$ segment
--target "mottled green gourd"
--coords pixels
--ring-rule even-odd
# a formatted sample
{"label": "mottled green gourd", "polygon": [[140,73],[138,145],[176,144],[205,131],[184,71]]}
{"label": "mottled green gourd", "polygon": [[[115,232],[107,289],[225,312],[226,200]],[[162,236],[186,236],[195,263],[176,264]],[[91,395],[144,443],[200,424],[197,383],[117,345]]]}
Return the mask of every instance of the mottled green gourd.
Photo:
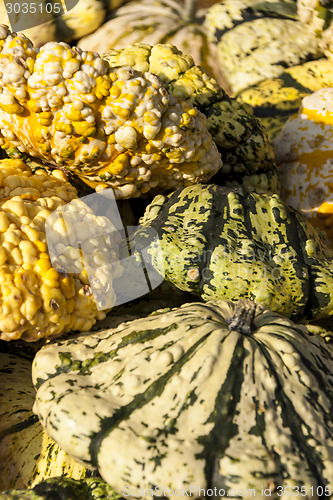
{"label": "mottled green gourd", "polygon": [[148,488],[180,489],[179,498],[186,498],[186,491],[192,486],[192,498],[198,498],[199,488],[236,489],[243,492],[238,498],[248,498],[250,488],[253,496],[261,496],[262,488],[271,488],[273,498],[288,499],[278,488],[301,487],[318,500],[317,485],[327,492],[332,482],[333,434],[332,417],[333,361],[332,352],[319,337],[309,336],[307,329],[249,301],[240,301],[237,305],[224,301],[184,304],[180,308],[159,310],[147,317],[121,324],[118,328],[80,335],[45,346],[38,352],[33,364],[33,377],[37,392],[34,408],[42,424],[59,445],[79,460],[96,467],[102,477],[122,496],[128,491],[140,489],[139,497],[149,498]]}
{"label": "mottled green gourd", "polygon": [[[169,281],[181,289],[201,296],[204,300],[215,299],[226,299],[236,301],[244,297],[257,301],[287,317],[322,317],[333,314],[333,252],[307,220],[286,205],[278,196],[253,193],[247,194],[240,188],[234,189],[213,185],[195,185],[176,191],[167,197],[157,196],[147,208],[141,222],[143,226],[153,227],[158,233],[161,249],[152,247],[151,252],[153,266]],[[136,235],[138,245],[145,244],[144,227]]]}

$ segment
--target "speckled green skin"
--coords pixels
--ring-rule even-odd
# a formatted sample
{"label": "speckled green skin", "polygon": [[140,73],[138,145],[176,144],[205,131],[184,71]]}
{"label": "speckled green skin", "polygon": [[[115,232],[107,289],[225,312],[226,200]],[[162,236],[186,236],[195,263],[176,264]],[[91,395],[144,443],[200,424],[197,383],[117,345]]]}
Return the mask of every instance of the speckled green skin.
{"label": "speckled green skin", "polygon": [[[320,236],[305,219],[284,204],[278,196],[253,193],[247,194],[241,189],[229,189],[214,185],[195,185],[179,190],[168,196],[157,196],[148,207],[141,221],[142,226],[150,226],[158,231],[162,251],[151,248],[153,266],[163,274],[163,266],[166,279],[181,289],[200,295],[204,300],[223,298],[236,301],[242,297],[257,301],[287,317],[296,318],[303,316],[310,318],[327,316],[333,314],[333,251],[327,247]],[[145,242],[144,229],[137,233],[137,241]]]}
{"label": "speckled green skin", "polygon": [[120,497],[115,493],[113,489],[102,480],[98,478],[88,478],[80,480],[75,480],[70,478],[60,477],[55,477],[43,481],[37,485],[31,490],[13,490],[0,493],[0,500],[82,500],[115,500]]}
{"label": "speckled green skin", "polygon": [[[141,498],[147,499],[146,491],[152,487],[181,489],[178,499],[188,498],[182,492],[183,487],[219,488],[254,489],[256,497],[261,497],[261,488],[272,488],[272,498],[278,499],[276,486],[304,487],[311,499],[310,487],[332,484],[333,427],[332,423],[333,353],[318,336],[310,337],[303,326],[299,326],[267,309],[263,310],[255,305],[248,310],[226,301],[185,304],[176,309],[156,311],[153,315],[121,324],[118,328],[80,335],[45,346],[37,353],[33,368],[34,383],[38,388],[34,409],[51,436],[71,454],[98,467],[99,473],[121,496],[125,486],[142,489]],[[194,491],[192,499],[199,497]],[[246,500],[250,494],[240,497]]]}
{"label": "speckled green skin", "polygon": [[[146,44],[137,43],[120,50],[112,50],[103,56],[111,66],[116,66],[128,64],[141,71],[149,71],[157,75],[162,81],[170,94],[182,99],[196,107],[207,116],[207,127],[219,149],[224,164],[217,175],[218,183],[224,183],[234,177],[238,179],[243,176],[265,171],[275,172],[274,150],[260,122],[253,114],[252,108],[246,104],[241,103],[229,96],[217,83],[214,78],[210,76],[200,67],[195,65],[190,57],[183,54],[174,47],[167,44],[158,44],[153,47]],[[278,187],[276,183],[270,183],[271,192],[277,192]]]}

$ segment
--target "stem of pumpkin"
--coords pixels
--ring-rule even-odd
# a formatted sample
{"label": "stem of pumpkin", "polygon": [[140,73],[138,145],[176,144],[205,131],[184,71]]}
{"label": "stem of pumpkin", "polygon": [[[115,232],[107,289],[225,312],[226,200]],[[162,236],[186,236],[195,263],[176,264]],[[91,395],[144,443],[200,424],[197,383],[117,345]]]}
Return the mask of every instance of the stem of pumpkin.
{"label": "stem of pumpkin", "polygon": [[184,0],[185,18],[189,21],[194,21],[196,12],[197,12],[198,0]]}

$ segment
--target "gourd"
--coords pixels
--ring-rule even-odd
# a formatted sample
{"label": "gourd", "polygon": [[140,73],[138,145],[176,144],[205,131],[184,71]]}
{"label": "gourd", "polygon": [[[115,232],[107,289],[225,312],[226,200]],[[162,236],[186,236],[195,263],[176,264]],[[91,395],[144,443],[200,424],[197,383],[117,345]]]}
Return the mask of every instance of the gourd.
{"label": "gourd", "polygon": [[[83,246],[86,239],[110,228],[111,222],[102,217],[95,216],[83,201],[78,200],[76,191],[62,171],[56,170],[49,174],[42,170],[38,170],[33,174],[29,167],[20,160],[4,159],[0,161],[0,281],[0,339],[9,341],[20,338],[30,341],[53,337],[72,331],[90,329],[97,320],[105,317],[106,311],[98,310],[86,272],[86,266],[80,255],[80,249],[75,247],[70,238],[77,234]],[[53,225],[52,237],[46,241],[46,219],[70,201],[72,207],[71,218],[66,231],[59,218]],[[57,268],[64,267],[69,262],[73,271],[70,275],[56,270],[52,265],[48,246],[50,242],[54,246],[61,244],[63,249]],[[101,291],[107,287],[111,305],[115,303],[115,294],[111,284],[103,285],[95,272],[94,277],[100,285]],[[112,242],[106,243],[104,248],[100,250],[105,258],[110,250],[117,251],[117,247]],[[113,262],[114,278],[122,274],[122,266],[117,262]],[[88,257],[88,265],[96,268],[93,263],[97,252],[93,252]],[[88,230],[88,236],[81,229]]]}
{"label": "gourd", "polygon": [[10,72],[2,79],[0,99],[0,146],[6,149],[13,148],[57,166],[64,166],[80,176],[94,187],[113,187],[117,198],[127,198],[144,194],[154,188],[169,190],[185,184],[207,180],[218,171],[222,164],[217,148],[206,126],[206,118],[199,110],[168,94],[161,81],[151,73],[143,74],[128,67],[112,68],[95,53],[81,51],[66,44],[54,42],[44,45],[38,52],[24,35],[13,36],[3,25],[0,31],[0,62],[8,63]]}
{"label": "gourd", "polygon": [[332,0],[297,0],[297,11],[299,19],[310,27],[311,29],[316,35],[319,40],[317,45],[322,49],[326,56],[332,59],[333,57],[333,45],[332,41],[333,37],[333,4]]}
{"label": "gourd", "polygon": [[[69,42],[82,37],[95,30],[102,24],[108,12],[113,10],[127,0],[83,0],[60,2],[53,2],[52,9],[48,0],[41,0],[35,5],[36,13],[33,12],[33,6],[29,5],[26,10],[23,4],[9,19],[5,7],[5,1],[1,2],[0,7],[0,24],[4,24],[11,26],[10,20],[15,19],[15,25],[11,27],[13,31],[22,32],[31,39],[37,48],[50,41],[60,40]],[[27,15],[33,18],[34,26],[26,29]],[[58,15],[59,9],[60,4],[62,15]]]}
{"label": "gourd", "polygon": [[277,2],[273,0],[260,1],[256,0],[224,0],[213,5],[206,11],[204,25],[209,40],[217,45],[218,59],[233,94],[258,83],[262,80],[276,77],[288,67],[300,64],[306,61],[320,58],[323,54],[320,48],[315,34],[308,27],[297,18],[296,4],[294,0],[285,0]]}
{"label": "gourd", "polygon": [[91,473],[66,454],[47,434],[32,411],[35,395],[35,390],[32,384],[31,375],[31,367],[33,358],[40,347],[40,342],[35,348],[33,344],[25,345],[19,342],[7,343],[0,341],[1,350],[0,355],[0,370],[1,378],[0,401],[0,461],[1,465],[0,486],[0,491],[12,489],[20,489],[33,487],[45,478],[63,474],[78,479],[83,478]]}
{"label": "gourd", "polygon": [[135,489],[142,498],[148,498],[151,488],[190,490],[194,499],[198,497],[199,488],[217,488],[225,491],[250,489],[257,497],[263,489],[270,488],[274,499],[282,486],[301,487],[318,498],[321,491],[329,495],[329,486],[333,481],[331,461],[333,451],[332,418],[333,353],[320,338],[308,336],[306,328],[248,301],[235,303],[222,301],[186,304],[179,308],[159,311],[150,316],[121,324],[118,328],[78,336],[70,341],[65,340],[43,347],[36,355],[33,365],[33,379],[38,391],[34,408],[46,430],[63,449],[87,465],[96,467],[104,480],[110,484],[118,494]]}
{"label": "gourd", "polygon": [[208,41],[206,32],[202,22],[206,9],[201,7],[201,3],[196,0],[161,0],[157,2],[153,0],[136,0],[127,3],[114,11],[112,16],[96,31],[78,41],[78,46],[85,50],[91,50],[101,53],[105,53],[111,49],[120,49],[136,43],[147,44],[153,46],[161,43],[174,45],[183,53],[192,56],[195,64],[203,67],[205,71],[214,76],[217,81],[223,88],[228,89],[228,84],[219,65],[216,61],[217,54],[215,45]]}
{"label": "gourd", "polygon": [[228,96],[215,80],[199,67],[195,66],[192,58],[182,53],[174,46],[167,44],[158,44],[154,46],[137,43],[118,50],[112,49],[103,56],[112,68],[128,64],[143,72],[149,71],[155,74],[161,79],[169,94],[186,101],[189,105],[194,106],[203,112],[207,118],[207,127],[213,138],[221,155],[223,163],[214,178],[215,183],[222,184],[234,180],[245,185],[247,189],[261,190],[267,192],[278,192],[279,188],[276,173],[273,150],[259,121],[254,117],[252,108],[245,104],[241,104]]}
{"label": "gourd", "polygon": [[52,477],[37,484],[34,488],[30,489],[9,490],[0,494],[0,500],[39,500],[45,500],[45,498],[75,500],[105,500],[118,499],[119,497],[108,484],[99,478],[86,478],[79,480],[66,477]]}
{"label": "gourd", "polygon": [[167,196],[159,195],[152,200],[140,222],[142,226],[134,237],[137,250],[146,242],[145,227],[153,228],[158,232],[160,247],[150,247],[151,262],[155,269],[169,281],[182,290],[201,296],[204,300],[217,299],[237,300],[247,298],[262,304],[283,315],[293,318],[318,318],[333,314],[333,281],[332,266],[333,252],[306,219],[284,203],[278,195],[247,193],[242,188],[228,188],[209,184],[188,186]]}
{"label": "gourd", "polygon": [[323,58],[288,68],[275,78],[264,80],[253,86],[240,92],[236,97],[240,102],[248,104],[253,107],[254,114],[260,121],[265,128],[266,133],[271,140],[278,136],[289,117],[298,112],[304,97],[324,87],[329,87],[333,85],[333,61]]}
{"label": "gourd", "polygon": [[[73,171],[94,188],[112,187],[117,198],[137,197],[152,191],[170,190],[195,182],[206,182],[221,169],[221,183],[230,178],[268,172],[270,178],[276,177],[273,149],[257,119],[253,117],[251,109],[228,97],[221,87],[198,67],[193,65],[192,58],[182,54],[170,45],[135,46],[123,51],[108,53],[102,60],[96,53],[83,53],[78,49],[62,44],[47,44],[37,52],[23,35],[14,37],[3,27],[3,42],[0,59],[11,62],[10,83],[3,82],[3,93],[0,99],[0,145],[5,149],[19,151]],[[128,64],[137,56],[138,65],[131,69]],[[23,52],[20,60],[13,54],[14,48]],[[164,88],[156,73],[169,88]],[[30,69],[24,69],[23,58]],[[217,148],[221,150],[224,166]],[[270,190],[276,189],[273,181]]]}
{"label": "gourd", "polygon": [[281,183],[281,196],[289,204],[305,215],[313,225],[324,231],[331,245],[333,241],[333,189],[332,185],[333,163],[332,143],[333,139],[333,88],[323,88],[304,98],[298,112],[290,118],[283,128],[280,134],[275,140],[275,147]]}

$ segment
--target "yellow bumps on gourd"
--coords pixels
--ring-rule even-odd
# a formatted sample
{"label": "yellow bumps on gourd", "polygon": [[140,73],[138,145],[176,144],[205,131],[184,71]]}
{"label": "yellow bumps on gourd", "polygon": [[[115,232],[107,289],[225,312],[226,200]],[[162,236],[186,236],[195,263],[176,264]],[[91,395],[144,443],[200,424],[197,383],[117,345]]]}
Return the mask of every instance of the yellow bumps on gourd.
{"label": "yellow bumps on gourd", "polygon": [[[88,184],[97,187],[113,187],[116,198],[137,197],[151,189],[172,190],[192,182],[206,182],[222,167],[222,161],[216,145],[207,129],[205,116],[178,97],[170,96],[160,80],[154,73],[137,71],[127,65],[112,68],[107,61],[95,53],[71,47],[65,43],[49,42],[37,51],[23,35],[13,36],[4,26],[0,33],[0,59],[10,61],[10,70],[0,81],[0,147],[6,148],[10,147],[56,165],[63,166],[75,172]],[[158,65],[169,54],[170,64],[166,70],[171,79],[189,66],[188,56],[173,58],[173,48],[161,45],[154,53],[152,64]],[[170,159],[173,166],[167,175],[163,175],[163,159]],[[123,167],[117,157],[127,153],[130,166]],[[197,168],[193,168],[192,156],[198,157]],[[15,55],[17,48],[21,57]]]}
{"label": "yellow bumps on gourd", "polygon": [[[52,266],[46,240],[45,222],[51,213],[71,201],[77,199],[77,191],[68,181],[63,171],[56,170],[49,174],[40,169],[33,173],[29,167],[20,160],[5,159],[0,161],[0,335],[0,339],[8,341],[21,338],[27,341],[57,337],[74,329],[90,330],[97,319],[103,319],[105,312],[98,310],[92,292],[86,293],[89,280],[80,278],[80,273],[72,274],[61,273]],[[60,218],[53,228],[59,241],[67,235],[63,227],[59,225]],[[80,221],[84,215],[81,211],[85,205],[82,201],[81,206],[74,214],[75,220]],[[90,213],[89,217],[94,225],[100,224],[100,218]],[[19,189],[23,190],[23,194],[10,197]],[[76,248],[68,248],[75,253]]]}

